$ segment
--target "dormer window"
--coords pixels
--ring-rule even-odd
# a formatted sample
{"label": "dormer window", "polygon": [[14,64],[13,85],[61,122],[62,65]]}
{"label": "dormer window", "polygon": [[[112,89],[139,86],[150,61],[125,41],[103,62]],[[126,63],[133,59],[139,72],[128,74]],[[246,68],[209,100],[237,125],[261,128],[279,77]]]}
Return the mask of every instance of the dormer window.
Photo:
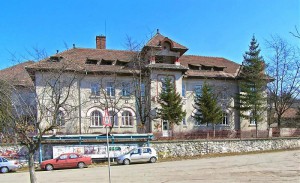
{"label": "dormer window", "polygon": [[113,61],[109,60],[104,60],[102,59],[100,63],[100,65],[112,65]]}
{"label": "dormer window", "polygon": [[223,66],[215,66],[214,69],[214,71],[225,71],[223,70],[227,67]]}
{"label": "dormer window", "polygon": [[166,50],[170,51],[171,47],[171,44],[169,42],[165,41],[166,42],[163,42],[162,46],[164,50]]}
{"label": "dormer window", "polygon": [[117,60],[115,64],[116,65],[120,66],[124,66],[129,62]]}
{"label": "dormer window", "polygon": [[62,59],[64,58],[60,56],[51,56],[49,60],[51,62],[60,62],[61,58]]}
{"label": "dormer window", "polygon": [[92,59],[87,59],[86,62],[86,64],[92,64],[96,65],[98,62],[98,60]]}
{"label": "dormer window", "polygon": [[224,66],[215,66],[209,65],[193,64],[188,64],[189,69],[194,70],[210,71],[224,71],[224,68],[227,68]]}

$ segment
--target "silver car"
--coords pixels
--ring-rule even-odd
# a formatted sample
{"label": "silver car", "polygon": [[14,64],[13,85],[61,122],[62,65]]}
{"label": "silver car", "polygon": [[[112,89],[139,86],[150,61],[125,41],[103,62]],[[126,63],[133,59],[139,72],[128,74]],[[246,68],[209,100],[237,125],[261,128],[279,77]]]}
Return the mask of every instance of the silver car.
{"label": "silver car", "polygon": [[17,161],[13,160],[9,160],[5,158],[0,156],[0,172],[2,173],[6,173],[10,171],[16,171],[19,167],[19,165]]}
{"label": "silver car", "polygon": [[155,149],[150,147],[139,147],[133,149],[127,153],[118,157],[117,159],[117,163],[120,164],[129,165],[130,163],[137,162],[149,162],[154,163],[156,162],[158,158],[157,153]]}

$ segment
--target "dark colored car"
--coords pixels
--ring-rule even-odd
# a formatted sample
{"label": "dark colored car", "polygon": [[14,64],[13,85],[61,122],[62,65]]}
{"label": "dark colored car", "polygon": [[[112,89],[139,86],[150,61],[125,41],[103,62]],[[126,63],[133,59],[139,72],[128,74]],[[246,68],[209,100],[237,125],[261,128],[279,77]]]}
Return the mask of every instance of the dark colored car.
{"label": "dark colored car", "polygon": [[41,168],[41,169],[45,170],[50,171],[54,169],[71,168],[77,168],[75,167],[82,168],[86,167],[91,164],[92,164],[92,162],[91,157],[85,156],[75,153],[64,153],[57,157],[58,158],[43,161],[40,166]]}

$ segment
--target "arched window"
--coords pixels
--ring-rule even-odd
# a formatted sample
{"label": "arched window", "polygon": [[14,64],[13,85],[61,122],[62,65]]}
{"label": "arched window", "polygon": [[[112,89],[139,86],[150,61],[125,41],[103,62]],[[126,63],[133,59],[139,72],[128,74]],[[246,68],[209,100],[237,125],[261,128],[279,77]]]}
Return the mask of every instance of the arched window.
{"label": "arched window", "polygon": [[124,111],[122,114],[122,126],[133,126],[133,117],[131,112],[129,111]]}
{"label": "arched window", "polygon": [[229,124],[229,116],[227,112],[223,112],[222,116],[222,120],[221,125],[223,125],[228,126]]}
{"label": "arched window", "polygon": [[[114,125],[113,126],[115,127],[119,126],[118,120],[118,116],[116,112],[115,115],[113,111],[109,111],[108,114],[109,114],[110,122],[113,123],[114,122]],[[113,119],[114,116],[114,120]]]}
{"label": "arched window", "polygon": [[102,115],[100,111],[96,110],[92,111],[94,112],[91,112],[90,120],[91,122],[91,126],[94,127],[102,126]]}
{"label": "arched window", "polygon": [[65,116],[63,111],[61,110],[59,110],[56,117],[56,121],[55,122],[57,126],[64,126],[65,124]]}

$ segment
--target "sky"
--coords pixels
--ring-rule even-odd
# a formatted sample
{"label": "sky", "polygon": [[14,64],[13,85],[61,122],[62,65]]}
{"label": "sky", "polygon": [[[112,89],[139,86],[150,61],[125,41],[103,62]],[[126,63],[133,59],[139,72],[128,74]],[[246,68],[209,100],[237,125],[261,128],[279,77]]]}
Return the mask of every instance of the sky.
{"label": "sky", "polygon": [[35,59],[37,55],[34,50],[44,51],[47,55],[51,55],[71,48],[73,44],[81,48],[96,48],[95,36],[104,34],[107,38],[107,49],[126,50],[126,37],[130,37],[134,41],[144,44],[159,30],[161,34],[189,48],[186,54],[203,56],[222,57],[242,64],[244,52],[248,50],[251,39],[254,34],[265,58],[268,53],[265,48],[265,42],[273,35],[277,35],[283,38],[293,45],[300,45],[300,40],[292,36],[289,32],[295,32],[295,25],[300,32],[300,0],[154,0],[150,1],[142,0],[111,0],[107,1],[95,0],[28,0],[24,1],[16,0],[0,0],[0,70],[30,59]]}

